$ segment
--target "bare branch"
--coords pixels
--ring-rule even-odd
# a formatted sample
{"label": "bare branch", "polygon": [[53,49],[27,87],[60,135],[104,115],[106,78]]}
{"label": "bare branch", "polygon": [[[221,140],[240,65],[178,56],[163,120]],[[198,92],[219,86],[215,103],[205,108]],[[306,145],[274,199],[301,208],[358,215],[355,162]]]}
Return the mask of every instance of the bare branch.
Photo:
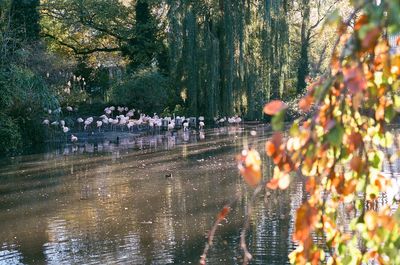
{"label": "bare branch", "polygon": [[121,48],[119,47],[101,47],[89,49],[80,49],[74,46],[56,38],[56,37],[52,35],[47,33],[43,33],[42,35],[53,40],[60,45],[68,48],[72,50],[75,54],[80,55],[86,55],[91,54],[97,52],[114,52],[121,51]]}

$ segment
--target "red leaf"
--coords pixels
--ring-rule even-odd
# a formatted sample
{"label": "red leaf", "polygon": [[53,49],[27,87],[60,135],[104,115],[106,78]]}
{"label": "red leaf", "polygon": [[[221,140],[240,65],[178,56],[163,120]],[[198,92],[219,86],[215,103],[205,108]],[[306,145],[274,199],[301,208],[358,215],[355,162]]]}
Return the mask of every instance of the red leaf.
{"label": "red leaf", "polygon": [[376,27],[372,29],[368,31],[368,32],[362,41],[361,45],[364,50],[369,50],[375,46],[381,33],[381,29],[378,27]]}
{"label": "red leaf", "polygon": [[229,206],[225,206],[219,213],[217,217],[218,220],[220,221],[224,219],[229,213],[230,212],[230,208]]}
{"label": "red leaf", "polygon": [[287,105],[283,102],[279,100],[273,100],[265,105],[263,111],[268,115],[274,115],[279,112],[287,108]]}
{"label": "red leaf", "polygon": [[306,97],[301,98],[301,100],[299,102],[299,107],[302,111],[306,112],[309,111],[313,102],[313,100],[312,96],[308,95],[304,96]]}
{"label": "red leaf", "polygon": [[362,71],[360,68],[355,66],[355,67],[343,69],[344,80],[346,85],[347,85],[349,92],[354,95],[355,94],[364,90],[367,88],[367,84]]}

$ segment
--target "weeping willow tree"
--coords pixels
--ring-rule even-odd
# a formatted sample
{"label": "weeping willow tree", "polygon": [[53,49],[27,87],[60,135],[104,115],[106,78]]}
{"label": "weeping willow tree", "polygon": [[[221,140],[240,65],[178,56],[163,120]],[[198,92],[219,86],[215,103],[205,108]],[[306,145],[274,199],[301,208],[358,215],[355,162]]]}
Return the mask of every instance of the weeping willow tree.
{"label": "weeping willow tree", "polygon": [[[72,53],[84,55],[110,52],[122,54],[133,72],[137,71],[141,68],[155,66],[172,81],[169,104],[172,110],[177,105],[184,106],[189,115],[205,115],[209,118],[238,114],[251,119],[259,118],[263,115],[260,111],[267,100],[291,98],[302,91],[305,85],[304,81],[310,70],[310,60],[309,55],[314,31],[324,17],[320,11],[331,2],[337,2],[341,0],[251,0],[135,0],[131,1],[107,0],[43,0],[42,9],[42,26],[44,35],[49,39],[52,45],[64,46]],[[314,10],[318,10],[317,21],[312,21]]]}
{"label": "weeping willow tree", "polygon": [[289,27],[286,19],[290,6],[286,1],[268,1],[222,0],[220,1],[169,1],[168,23],[169,27],[169,48],[171,59],[171,67],[176,83],[177,90],[181,92],[188,107],[193,114],[204,114],[210,117],[236,114],[245,115],[251,119],[259,116],[257,109],[270,98],[281,98],[286,88],[285,80],[291,77],[294,72],[289,65]]}

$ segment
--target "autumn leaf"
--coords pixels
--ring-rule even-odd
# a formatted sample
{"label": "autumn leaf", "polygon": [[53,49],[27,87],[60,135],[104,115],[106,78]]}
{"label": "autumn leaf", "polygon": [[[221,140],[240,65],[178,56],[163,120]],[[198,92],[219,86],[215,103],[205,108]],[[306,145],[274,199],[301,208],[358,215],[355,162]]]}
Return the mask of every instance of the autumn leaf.
{"label": "autumn leaf", "polygon": [[306,182],[306,191],[311,193],[312,192],[313,192],[316,186],[316,181],[314,176],[312,176],[308,178]]}
{"label": "autumn leaf", "polygon": [[366,225],[368,230],[371,231],[376,229],[378,222],[378,214],[374,211],[370,211],[372,210],[368,211],[367,211],[364,216],[364,221]]}
{"label": "autumn leaf", "polygon": [[381,33],[381,29],[378,27],[374,27],[368,31],[365,36],[362,40],[361,45],[363,49],[364,50],[368,51],[369,50],[375,46]]}
{"label": "autumn leaf", "polygon": [[347,136],[347,142],[349,151],[352,152],[359,148],[362,142],[362,137],[360,133],[356,132],[352,132],[351,134]]}
{"label": "autumn leaf", "polygon": [[377,120],[383,120],[385,115],[385,106],[381,104],[377,107],[375,114],[376,121]]}
{"label": "autumn leaf", "polygon": [[230,207],[229,206],[225,206],[218,214],[217,218],[220,222],[221,221],[228,215],[230,211]]}
{"label": "autumn leaf", "polygon": [[344,81],[350,93],[354,95],[355,94],[365,90],[367,88],[367,84],[363,74],[363,72],[359,67],[355,66],[350,68],[345,68],[343,69]]}
{"label": "autumn leaf", "polygon": [[350,164],[350,168],[354,171],[358,173],[360,173],[362,169],[362,164],[363,164],[362,160],[359,156],[355,156],[351,159]]}
{"label": "autumn leaf", "polygon": [[265,105],[263,111],[268,115],[274,115],[283,110],[287,108],[287,105],[283,102],[279,100],[273,100]]}
{"label": "autumn leaf", "polygon": [[391,58],[391,70],[390,70],[392,74],[399,75],[400,75],[400,55],[398,55]]}
{"label": "autumn leaf", "polygon": [[272,178],[266,185],[267,188],[274,190],[278,188],[279,186],[279,179],[275,178]]}
{"label": "autumn leaf", "polygon": [[246,183],[251,186],[254,187],[258,185],[261,179],[261,159],[259,154],[256,150],[252,149],[248,150],[243,150],[242,154],[238,158],[238,166],[240,173],[243,177]]}
{"label": "autumn leaf", "polygon": [[309,95],[304,96],[306,97],[301,98],[301,100],[299,102],[299,107],[302,111],[306,112],[309,111],[313,102],[313,98]]}
{"label": "autumn leaf", "polygon": [[354,26],[354,29],[358,31],[362,26],[368,23],[368,16],[367,16],[363,14],[364,15],[361,15],[359,19],[356,22]]}
{"label": "autumn leaf", "polygon": [[281,151],[282,144],[283,140],[283,136],[281,132],[275,132],[269,141],[266,142],[266,151],[267,155],[271,157],[275,155],[280,153]]}
{"label": "autumn leaf", "polygon": [[318,210],[314,207],[309,204],[309,202],[305,202],[301,207],[297,209],[297,212],[295,224],[295,231],[293,235],[293,239],[297,241],[300,241],[300,243],[304,243],[306,241],[311,237],[311,232],[313,231],[316,224],[318,220]]}

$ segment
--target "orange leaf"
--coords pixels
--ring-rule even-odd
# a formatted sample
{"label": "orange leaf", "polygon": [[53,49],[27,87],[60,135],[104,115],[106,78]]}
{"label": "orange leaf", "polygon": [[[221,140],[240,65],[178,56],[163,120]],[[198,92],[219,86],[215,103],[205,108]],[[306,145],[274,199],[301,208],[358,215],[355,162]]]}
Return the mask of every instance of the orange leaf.
{"label": "orange leaf", "polygon": [[355,189],[356,189],[357,181],[358,180],[353,179],[349,181],[350,182],[345,183],[344,188],[342,190],[342,194],[345,196],[347,196],[353,193],[354,193]]}
{"label": "orange leaf", "polygon": [[261,179],[261,159],[259,153],[255,150],[251,149],[249,150],[245,150],[243,151],[241,156],[238,156],[237,161],[238,159],[238,167],[240,172],[244,179],[247,184],[254,187],[258,185]]}
{"label": "orange leaf", "polygon": [[316,186],[316,181],[314,176],[312,176],[308,178],[306,182],[306,191],[310,193],[313,192]]}
{"label": "orange leaf", "polygon": [[229,206],[225,206],[218,214],[217,219],[220,221],[224,219],[229,213],[230,212],[230,208]]}
{"label": "orange leaf", "polygon": [[376,212],[374,211],[367,211],[364,216],[364,221],[366,225],[368,230],[372,231],[373,229],[374,231],[377,226],[378,220],[378,216]]}
{"label": "orange leaf", "polygon": [[278,188],[279,184],[279,179],[275,178],[272,178],[266,185],[267,188],[274,190]]}
{"label": "orange leaf", "polygon": [[349,150],[352,152],[359,148],[362,142],[362,137],[360,133],[356,132],[353,132],[348,136],[347,141],[348,139]]}
{"label": "orange leaf", "polygon": [[255,169],[252,167],[248,167],[240,170],[240,172],[244,179],[247,184],[253,187],[257,186],[261,179],[261,172],[259,168]]}
{"label": "orange leaf", "polygon": [[306,112],[309,111],[313,102],[313,98],[309,95],[308,95],[304,97],[299,101],[299,107],[302,111]]}
{"label": "orange leaf", "polygon": [[355,156],[351,159],[350,164],[351,169],[358,173],[360,173],[362,168],[362,160],[359,156]]}
{"label": "orange leaf", "polygon": [[364,15],[361,15],[359,19],[356,22],[354,28],[355,30],[359,30],[362,26],[368,23],[368,18],[367,16],[363,14]]}
{"label": "orange leaf", "polygon": [[279,112],[287,108],[287,105],[283,102],[279,100],[273,100],[265,105],[263,111],[268,115],[274,115]]}
{"label": "orange leaf", "polygon": [[303,243],[308,241],[311,237],[311,232],[313,231],[316,224],[318,220],[318,210],[314,207],[309,204],[309,202],[305,202],[301,207],[297,209],[297,212],[295,224],[295,231],[293,235],[294,240],[300,241],[300,243]]}
{"label": "orange leaf", "polygon": [[385,110],[385,106],[381,104],[381,106],[380,104],[376,110],[375,115],[376,120],[383,120],[384,118]]}
{"label": "orange leaf", "polygon": [[273,156],[275,154],[276,150],[275,146],[271,141],[267,141],[266,144],[266,152],[268,156]]}

